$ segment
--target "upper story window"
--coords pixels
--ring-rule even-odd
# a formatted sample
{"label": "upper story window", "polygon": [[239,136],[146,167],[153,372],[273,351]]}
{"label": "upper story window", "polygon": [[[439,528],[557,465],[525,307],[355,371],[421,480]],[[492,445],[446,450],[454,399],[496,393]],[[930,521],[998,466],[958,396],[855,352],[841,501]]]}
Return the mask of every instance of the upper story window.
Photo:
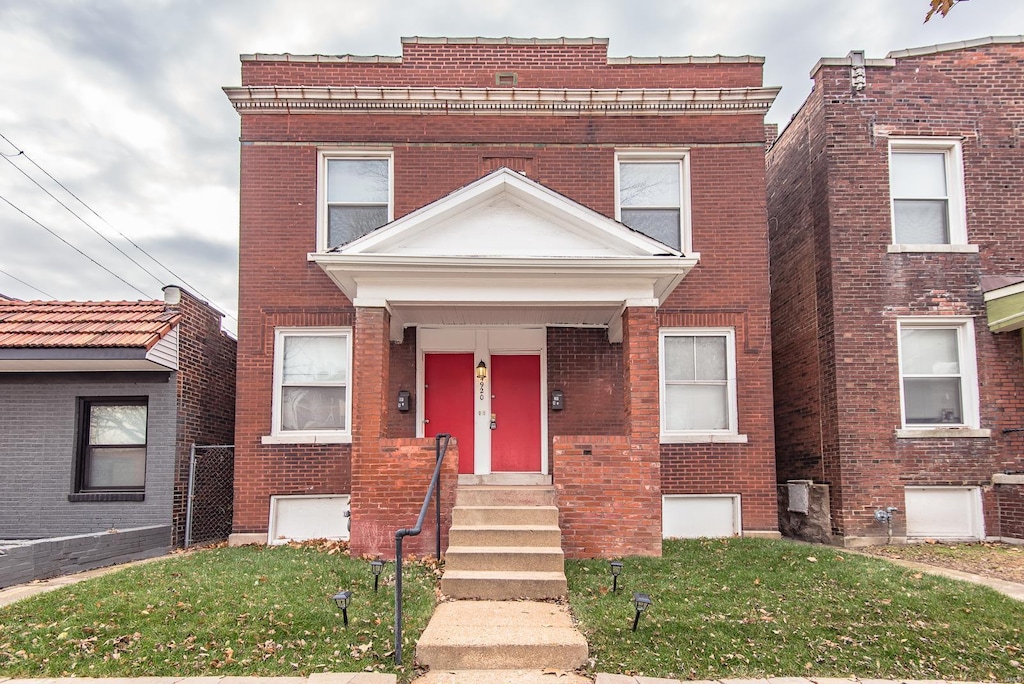
{"label": "upper story window", "polygon": [[393,218],[391,155],[385,152],[324,152],[322,156],[321,177],[321,232],[323,249],[329,249],[346,244],[388,223]]}
{"label": "upper story window", "polygon": [[918,428],[979,427],[979,417],[973,320],[957,318],[918,317],[902,319],[898,322],[903,427]]}
{"label": "upper story window", "polygon": [[76,492],[142,492],[145,487],[147,444],[148,405],[146,398],[111,398],[107,399],[82,399],[80,405],[81,424],[80,429]]}
{"label": "upper story window", "polygon": [[735,334],[732,328],[666,328],[661,331],[661,431],[663,442],[682,441],[713,441],[713,437],[727,435],[737,438],[737,408],[735,352]]}
{"label": "upper story window", "polygon": [[910,247],[921,246],[921,251],[929,251],[926,246],[967,244],[961,152],[959,141],[946,139],[892,139],[890,143],[890,163],[889,168],[893,243]]}
{"label": "upper story window", "polygon": [[276,330],[274,372],[272,437],[263,441],[280,442],[342,442],[350,438],[350,405],[351,331],[347,328],[280,328]]}
{"label": "upper story window", "polygon": [[659,152],[620,152],[616,154],[617,199],[616,206],[618,219],[631,228],[685,253],[690,251],[688,230],[689,216],[688,157],[684,151]]}

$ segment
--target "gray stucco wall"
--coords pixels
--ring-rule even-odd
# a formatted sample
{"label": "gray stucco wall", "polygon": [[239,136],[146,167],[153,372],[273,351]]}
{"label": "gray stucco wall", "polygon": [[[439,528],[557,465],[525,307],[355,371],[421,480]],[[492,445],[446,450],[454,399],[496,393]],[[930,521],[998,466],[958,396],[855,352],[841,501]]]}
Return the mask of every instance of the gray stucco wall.
{"label": "gray stucco wall", "polygon": [[[172,508],[176,423],[174,373],[75,373],[0,374],[0,539],[25,539],[63,536],[158,525],[170,525]],[[68,495],[72,494],[77,441],[76,409],[79,397],[97,398],[119,396],[148,396],[148,418],[145,501],[130,502],[68,501]]]}

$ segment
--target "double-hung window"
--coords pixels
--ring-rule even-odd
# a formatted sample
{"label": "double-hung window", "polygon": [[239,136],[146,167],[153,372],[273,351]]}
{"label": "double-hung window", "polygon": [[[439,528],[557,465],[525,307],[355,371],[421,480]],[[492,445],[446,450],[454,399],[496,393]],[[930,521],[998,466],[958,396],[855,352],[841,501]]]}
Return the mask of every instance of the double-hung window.
{"label": "double-hung window", "polygon": [[893,244],[910,246],[967,245],[963,194],[963,180],[960,141],[939,139],[894,139],[890,141],[889,169]]}
{"label": "double-hung window", "polygon": [[272,436],[263,441],[278,442],[343,442],[351,440],[350,407],[351,330],[347,328],[280,328],[276,330],[275,343],[274,390]]}
{"label": "double-hung window", "polygon": [[688,156],[683,152],[665,152],[631,153],[621,152],[616,155],[617,204],[617,218],[627,226],[684,253],[690,251],[688,235],[689,212],[688,207]]}
{"label": "double-hung window", "polygon": [[922,429],[960,427],[978,427],[979,419],[973,323],[971,319],[920,317],[899,320],[899,349],[903,426],[908,429]]}
{"label": "double-hung window", "polygon": [[80,424],[76,492],[142,492],[145,487],[147,444],[148,406],[145,398],[80,399]]}
{"label": "double-hung window", "polygon": [[392,168],[390,155],[386,153],[325,153],[321,155],[322,243],[325,250],[346,244],[388,223],[393,218],[392,201]]}
{"label": "double-hung window", "polygon": [[663,441],[690,441],[719,436],[737,436],[737,412],[735,358],[735,334],[732,328],[666,328],[661,330],[661,432]]}

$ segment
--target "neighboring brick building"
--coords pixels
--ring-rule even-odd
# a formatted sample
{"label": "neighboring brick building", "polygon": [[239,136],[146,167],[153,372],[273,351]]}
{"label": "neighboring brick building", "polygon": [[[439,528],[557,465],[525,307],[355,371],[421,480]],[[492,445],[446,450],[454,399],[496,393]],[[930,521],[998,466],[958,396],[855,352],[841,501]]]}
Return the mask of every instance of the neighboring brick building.
{"label": "neighboring brick building", "polygon": [[[433,434],[451,431],[459,442],[443,481],[450,491],[459,483],[554,483],[567,554],[582,556],[660,553],[662,536],[777,534],[764,183],[764,116],[778,89],[763,87],[761,57],[608,58],[603,39],[406,38],[401,57],[243,55],[241,87],[224,88],[241,118],[240,343],[234,543],[348,533],[342,514],[350,503],[353,552],[392,554],[394,531],[413,524],[433,469]],[[426,551],[433,538],[427,533],[412,543]]]}
{"label": "neighboring brick building", "polygon": [[[221,313],[180,288],[168,286],[163,301],[71,302],[0,300],[0,501],[0,539],[21,541],[119,531],[126,540],[75,541],[66,538],[52,551],[19,552],[18,545],[0,557],[0,585],[66,571],[75,571],[124,558],[158,554],[183,543],[191,444],[232,444],[234,425],[235,341],[221,330]],[[230,473],[228,469],[224,502],[230,510]]]}
{"label": "neighboring brick building", "polygon": [[[876,60],[854,51],[844,59],[821,59],[812,72],[813,92],[767,154],[768,210],[771,240],[772,308],[778,472],[780,481],[813,480],[792,486],[796,507],[780,499],[784,533],[853,545],[885,542],[887,538],[1024,538],[1022,491],[1024,460],[1024,402],[1020,330],[1024,323],[1024,147],[1024,41],[1017,35],[900,51]],[[810,493],[812,518],[786,510],[805,506]]]}

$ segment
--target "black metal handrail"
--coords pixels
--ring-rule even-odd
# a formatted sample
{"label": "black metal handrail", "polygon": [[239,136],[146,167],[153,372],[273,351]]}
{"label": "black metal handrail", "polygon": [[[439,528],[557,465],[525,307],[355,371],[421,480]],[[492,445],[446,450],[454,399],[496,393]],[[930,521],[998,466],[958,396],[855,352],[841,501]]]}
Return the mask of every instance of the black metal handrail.
{"label": "black metal handrail", "polygon": [[405,536],[416,536],[421,533],[424,520],[431,496],[437,491],[436,501],[436,554],[439,561],[441,553],[441,498],[440,491],[437,487],[439,480],[441,466],[451,438],[451,434],[443,433],[435,436],[436,462],[432,479],[424,499],[415,527],[398,530],[395,535],[396,553],[395,614],[395,638],[394,643],[395,665],[401,665],[402,661],[402,569],[403,565],[402,548],[402,542]]}

